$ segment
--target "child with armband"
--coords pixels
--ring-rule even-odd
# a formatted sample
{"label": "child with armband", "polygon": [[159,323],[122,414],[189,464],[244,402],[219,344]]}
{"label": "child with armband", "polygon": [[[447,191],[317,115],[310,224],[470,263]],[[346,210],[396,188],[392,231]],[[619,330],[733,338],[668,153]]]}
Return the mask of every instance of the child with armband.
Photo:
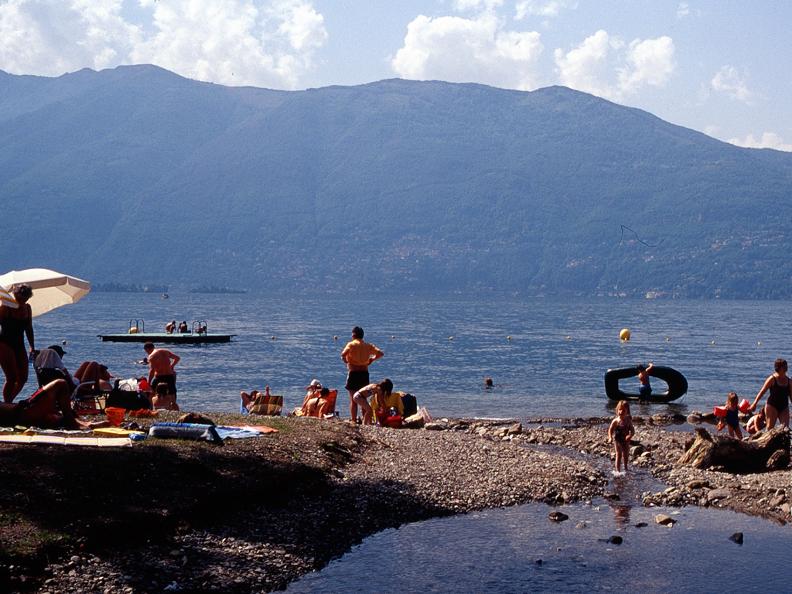
{"label": "child with armband", "polygon": [[738,401],[738,395],[734,392],[728,392],[726,403],[725,402],[726,413],[725,417],[718,423],[717,428],[719,431],[728,426],[728,432],[730,437],[735,437],[738,439],[742,439],[743,435],[740,427]]}

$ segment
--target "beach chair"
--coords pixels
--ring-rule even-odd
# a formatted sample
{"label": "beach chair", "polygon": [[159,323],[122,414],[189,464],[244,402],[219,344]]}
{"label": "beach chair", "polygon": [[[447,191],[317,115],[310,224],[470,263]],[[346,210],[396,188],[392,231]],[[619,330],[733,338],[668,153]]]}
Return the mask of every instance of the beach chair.
{"label": "beach chair", "polygon": [[338,392],[338,390],[330,390],[328,395],[321,404],[318,411],[318,417],[325,419],[334,417],[336,414],[336,403]]}
{"label": "beach chair", "polygon": [[76,415],[83,415],[100,414],[104,412],[108,397],[112,391],[102,389],[95,381],[81,383],[76,387],[72,394],[72,407]]}
{"label": "beach chair", "polygon": [[250,414],[273,416],[280,416],[282,411],[283,403],[283,396],[279,395],[258,393],[254,398],[253,403],[249,411]]}

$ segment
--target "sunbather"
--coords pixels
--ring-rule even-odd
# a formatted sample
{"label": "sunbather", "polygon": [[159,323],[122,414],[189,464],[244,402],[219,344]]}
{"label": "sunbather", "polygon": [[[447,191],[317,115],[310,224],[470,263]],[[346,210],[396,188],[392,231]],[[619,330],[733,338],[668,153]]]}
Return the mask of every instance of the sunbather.
{"label": "sunbather", "polygon": [[106,366],[95,361],[84,361],[73,375],[78,384],[88,384],[92,382],[97,391],[108,391],[112,389],[110,382],[113,376],[109,372]]}
{"label": "sunbather", "polygon": [[14,403],[0,403],[0,426],[11,427],[19,425],[51,429],[61,428],[72,429],[88,429],[90,425],[78,420],[71,408],[70,391],[66,380],[54,380],[38,390],[27,399]]}

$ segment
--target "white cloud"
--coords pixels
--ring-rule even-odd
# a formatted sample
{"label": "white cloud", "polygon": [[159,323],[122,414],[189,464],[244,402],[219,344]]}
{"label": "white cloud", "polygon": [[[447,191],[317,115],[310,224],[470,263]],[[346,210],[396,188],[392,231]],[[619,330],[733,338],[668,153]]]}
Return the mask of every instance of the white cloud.
{"label": "white cloud", "polygon": [[690,15],[690,5],[686,2],[680,2],[678,5],[676,15],[678,19],[682,19]]}
{"label": "white cloud", "polygon": [[663,87],[667,82],[675,69],[674,56],[675,50],[673,40],[666,35],[658,38],[641,41],[637,39],[630,43],[626,57],[627,65],[619,70],[619,88],[621,93],[626,94],[633,93],[642,86],[647,85],[657,87]]}
{"label": "white cloud", "polygon": [[566,86],[614,100],[620,100],[627,96],[635,93],[645,86],[664,87],[675,70],[673,40],[667,36],[645,40],[636,39],[626,46],[618,37],[611,37],[605,30],[600,30],[587,38],[576,47],[566,52],[561,49],[555,49],[554,56],[560,82]]}
{"label": "white cloud", "polygon": [[404,78],[424,80],[429,79],[440,79],[455,82],[479,82],[501,87],[529,90],[535,87],[536,62],[543,49],[539,33],[505,30],[500,20],[487,13],[471,19],[449,16],[433,18],[419,14],[408,26],[403,47],[399,49],[391,63],[394,72]]}
{"label": "white cloud", "polygon": [[454,9],[460,12],[477,11],[492,11],[503,5],[503,0],[454,0]]}
{"label": "white cloud", "polygon": [[515,20],[521,20],[530,16],[534,16],[546,18],[554,18],[558,16],[563,9],[573,9],[577,8],[577,1],[569,0],[520,0],[515,7]]}
{"label": "white cloud", "polygon": [[98,4],[87,0],[73,0],[68,3],[53,2],[46,0],[10,0],[0,4],[0,68],[9,72],[54,75],[84,67],[102,68],[115,63],[122,56],[141,38],[138,27],[125,22],[121,16],[121,0],[107,0]]}
{"label": "white cloud", "polygon": [[729,143],[739,146],[749,148],[768,148],[783,151],[792,152],[792,143],[785,143],[779,135],[773,132],[764,132],[758,140],[752,134],[748,134],[744,139],[734,138],[728,140]]}
{"label": "white cloud", "polygon": [[127,63],[153,63],[188,77],[228,84],[247,84],[292,89],[312,67],[315,53],[327,40],[323,16],[315,10],[310,0],[174,0],[163,1],[138,0],[141,9],[152,21],[145,29],[123,20],[123,0],[72,0],[62,2],[49,0],[9,0],[0,4],[0,68],[15,73],[57,75],[84,67],[102,68]]}
{"label": "white cloud", "polygon": [[732,98],[750,105],[755,95],[748,88],[744,77],[734,66],[724,65],[720,69],[712,78],[710,85],[713,90],[723,93]]}

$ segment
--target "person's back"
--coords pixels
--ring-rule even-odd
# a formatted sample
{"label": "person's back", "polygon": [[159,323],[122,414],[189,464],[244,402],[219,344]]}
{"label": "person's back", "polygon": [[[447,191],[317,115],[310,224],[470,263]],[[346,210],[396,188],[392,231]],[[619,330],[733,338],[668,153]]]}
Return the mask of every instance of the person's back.
{"label": "person's back", "polygon": [[172,358],[172,353],[166,349],[155,349],[149,354],[147,359],[151,369],[154,372],[155,376],[166,375],[171,375],[175,373],[171,362]]}

